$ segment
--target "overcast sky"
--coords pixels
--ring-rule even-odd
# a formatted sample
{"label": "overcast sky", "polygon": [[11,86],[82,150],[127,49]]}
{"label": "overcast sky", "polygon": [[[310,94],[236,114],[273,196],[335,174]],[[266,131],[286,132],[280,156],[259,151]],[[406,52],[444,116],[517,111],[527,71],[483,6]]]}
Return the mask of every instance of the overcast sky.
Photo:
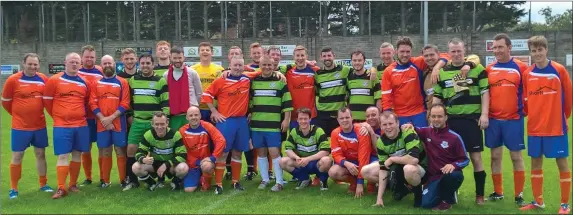
{"label": "overcast sky", "polygon": [[[570,0],[570,2],[531,2],[531,15],[532,22],[538,22],[545,23],[545,18],[541,15],[539,14],[539,10],[548,6],[552,8],[552,13],[553,15],[557,14],[561,14],[567,10],[568,9],[572,9],[573,5],[573,4]],[[525,9],[527,13],[529,11],[530,3],[526,2],[525,4],[521,5],[521,8]],[[523,21],[528,21],[529,17],[528,13],[520,19]]]}

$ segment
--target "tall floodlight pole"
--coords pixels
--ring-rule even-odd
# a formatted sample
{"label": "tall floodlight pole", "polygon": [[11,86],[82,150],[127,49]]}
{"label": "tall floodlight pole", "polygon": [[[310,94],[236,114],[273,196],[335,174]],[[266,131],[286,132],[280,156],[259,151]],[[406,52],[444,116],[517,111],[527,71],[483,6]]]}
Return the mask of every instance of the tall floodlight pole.
{"label": "tall floodlight pole", "polygon": [[428,25],[428,1],[424,1],[424,23],[423,21],[424,27],[424,44],[427,45],[428,43],[428,30],[429,32]]}

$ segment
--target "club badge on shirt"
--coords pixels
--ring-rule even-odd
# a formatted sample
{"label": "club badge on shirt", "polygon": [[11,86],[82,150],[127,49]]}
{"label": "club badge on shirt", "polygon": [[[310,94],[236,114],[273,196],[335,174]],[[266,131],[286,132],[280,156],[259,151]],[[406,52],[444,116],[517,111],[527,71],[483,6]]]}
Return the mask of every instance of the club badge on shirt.
{"label": "club badge on shirt", "polygon": [[441,148],[445,148],[444,149],[449,147],[449,145],[447,141],[442,141],[441,146],[443,147]]}

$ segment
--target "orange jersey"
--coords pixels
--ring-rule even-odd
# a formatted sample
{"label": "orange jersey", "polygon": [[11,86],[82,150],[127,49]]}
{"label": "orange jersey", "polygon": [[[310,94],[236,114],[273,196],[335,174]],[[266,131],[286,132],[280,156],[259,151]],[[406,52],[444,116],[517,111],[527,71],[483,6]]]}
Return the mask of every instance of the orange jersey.
{"label": "orange jersey", "polygon": [[425,93],[423,90],[423,84],[422,73],[427,67],[422,56],[411,59],[407,64],[403,65],[394,62],[384,70],[382,80],[382,109],[385,110],[393,109],[398,116],[412,116],[421,113],[425,111]]}
{"label": "orange jersey", "polygon": [[354,129],[349,133],[344,133],[340,127],[339,127],[332,131],[331,136],[331,152],[335,163],[344,167],[344,162],[351,161],[357,161],[359,174],[358,175],[359,180],[364,179],[360,173],[362,167],[369,164],[372,151],[372,146],[371,139],[369,135],[360,135],[359,131],[361,127],[358,123],[353,125]]}
{"label": "orange jersey", "polygon": [[566,119],[570,118],[572,106],[572,85],[571,80],[567,71],[562,65],[550,60],[546,68],[540,69],[534,64],[527,69],[523,76],[523,83],[525,106],[524,110],[528,113],[527,130],[529,136],[559,136],[564,134]]}
{"label": "orange jersey", "polygon": [[180,128],[179,131],[183,137],[183,142],[186,147],[187,151],[187,163],[190,168],[200,167],[200,163],[202,159],[209,157],[212,162],[215,162],[216,158],[221,156],[226,145],[226,141],[224,137],[217,128],[213,125],[207,122],[201,120],[200,125],[196,128],[192,128],[187,124]]}
{"label": "orange jersey", "polygon": [[207,89],[203,94],[201,98],[201,103],[213,103],[214,99],[217,99],[218,104],[217,111],[225,117],[237,117],[246,116],[249,104],[249,95],[251,82],[249,77],[245,75],[237,76],[230,76],[226,78],[217,78]]}
{"label": "orange jersey", "polygon": [[291,120],[296,120],[297,116],[296,111],[300,108],[304,107],[309,108],[312,112],[311,119],[316,117],[316,106],[315,97],[316,93],[314,75],[315,77],[316,73],[320,68],[316,66],[307,65],[307,67],[299,71],[296,67],[289,67],[286,73],[287,85],[292,98],[292,102],[294,110],[292,111]]}
{"label": "orange jersey", "polygon": [[54,123],[54,127],[76,127],[87,126],[86,115],[89,96],[89,91],[91,84],[85,79],[78,75],[76,76],[70,76],[63,72],[50,77],[46,85],[44,93],[44,105],[48,113],[52,116]]}
{"label": "orange jersey", "polygon": [[[92,83],[90,93],[89,106],[94,115],[101,113],[106,117],[111,115],[118,111],[122,112],[122,115],[114,120],[113,123],[116,132],[126,131],[126,125],[122,121],[123,115],[130,107],[130,91],[128,82],[124,79],[117,76],[110,78],[103,78]],[[101,132],[106,130],[98,119],[97,126],[97,131]]]}
{"label": "orange jersey", "polygon": [[496,119],[503,120],[519,119],[523,114],[523,92],[522,75],[528,66],[524,63],[514,58],[512,58],[508,63],[501,63],[496,61],[487,66],[485,70],[487,74],[490,88],[489,90],[490,95],[489,117]]}
{"label": "orange jersey", "polygon": [[[94,67],[90,68],[86,68],[82,66],[79,70],[78,74],[85,79],[90,83],[93,83],[98,80],[102,78],[103,78],[103,69],[98,65],[94,65]],[[87,111],[87,118],[90,119],[94,119],[95,115],[91,111]]]}
{"label": "orange jersey", "polygon": [[28,131],[42,129],[46,127],[46,122],[44,113],[43,96],[46,82],[49,80],[43,73],[36,73],[33,77],[26,76],[23,72],[19,72],[12,75],[6,80],[2,93],[2,105],[7,112],[12,115],[12,128],[14,129]]}

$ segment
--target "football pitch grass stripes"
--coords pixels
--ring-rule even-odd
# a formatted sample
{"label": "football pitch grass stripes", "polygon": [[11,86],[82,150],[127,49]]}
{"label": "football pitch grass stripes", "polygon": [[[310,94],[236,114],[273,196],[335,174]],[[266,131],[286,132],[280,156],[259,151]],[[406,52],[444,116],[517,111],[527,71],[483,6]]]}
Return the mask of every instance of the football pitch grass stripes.
{"label": "football pitch grass stripes", "polygon": [[[1,118],[2,123],[1,170],[1,214],[21,213],[30,214],[87,214],[199,214],[358,214],[402,214],[437,213],[430,210],[412,208],[413,195],[409,195],[401,201],[392,201],[391,192],[386,192],[384,199],[385,208],[371,207],[376,201],[376,194],[367,194],[359,199],[354,199],[353,195],[346,194],[347,185],[339,185],[329,180],[329,191],[320,191],[318,187],[309,187],[303,190],[294,190],[295,183],[288,183],[282,192],[274,193],[269,189],[257,190],[261,178],[256,176],[254,181],[241,181],[246,190],[239,193],[233,190],[229,181],[224,181],[224,194],[215,196],[214,191],[187,193],[170,191],[168,186],[152,192],[142,188],[125,192],[120,190],[115,158],[111,176],[112,186],[105,189],[99,188],[99,172],[97,162],[97,151],[95,143],[92,148],[94,184],[82,188],[80,193],[70,193],[65,199],[51,200],[52,193],[43,193],[39,191],[38,179],[35,162],[35,157],[32,149],[27,150],[23,160],[22,177],[19,183],[19,198],[12,200],[7,199],[10,187],[9,164],[11,159],[10,140],[10,115],[2,109]],[[465,179],[460,189],[459,203],[446,212],[450,214],[509,214],[522,213],[513,202],[513,173],[509,152],[505,148],[503,158],[503,171],[505,199],[497,202],[487,201],[484,206],[475,205],[475,185],[471,163],[463,170]],[[525,214],[554,213],[558,211],[560,198],[559,175],[555,160],[545,159],[543,164],[544,176],[544,197],[546,209],[542,211],[530,211]],[[55,165],[57,160],[53,153],[51,134],[52,130],[51,118],[47,117],[50,146],[45,150],[48,166],[48,185],[57,188]],[[490,163],[490,150],[486,148],[482,156],[487,175],[485,192],[487,196],[493,191]],[[526,173],[524,197],[527,202],[532,200],[530,177],[530,159],[523,150]],[[82,169],[78,180],[81,184],[85,177]],[[569,151],[571,156],[571,130],[569,130]],[[243,162],[243,173],[246,173],[246,162]],[[285,178],[290,179],[290,174],[285,174]]]}

